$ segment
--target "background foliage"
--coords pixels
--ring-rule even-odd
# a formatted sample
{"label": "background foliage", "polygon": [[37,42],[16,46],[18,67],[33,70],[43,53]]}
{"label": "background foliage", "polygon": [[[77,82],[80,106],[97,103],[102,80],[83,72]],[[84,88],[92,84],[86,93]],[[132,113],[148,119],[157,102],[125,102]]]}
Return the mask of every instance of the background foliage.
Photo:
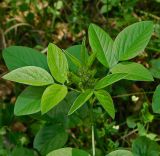
{"label": "background foliage", "polygon": [[[158,156],[160,135],[159,116],[160,111],[159,106],[160,101],[159,97],[160,93],[160,60],[160,4],[159,0],[91,0],[36,0],[2,0],[0,3],[0,51],[0,69],[1,77],[7,70],[2,57],[2,50],[12,45],[18,45],[31,47],[46,54],[48,42],[54,42],[60,47],[64,49],[68,48],[68,51],[75,51],[68,47],[72,45],[76,45],[78,56],[78,44],[81,44],[83,38],[86,34],[90,23],[94,23],[103,28],[114,38],[125,27],[135,22],[145,20],[153,21],[154,25],[154,31],[151,40],[142,54],[131,60],[142,64],[149,69],[154,77],[155,81],[153,82],[121,81],[109,88],[109,90],[114,100],[116,111],[116,115],[115,120],[112,120],[99,104],[94,109],[94,118],[96,122],[96,156],[103,156],[112,151],[120,149],[121,147],[132,150],[136,156],[149,155]],[[24,90],[25,86],[9,82],[1,79],[0,82],[0,155],[5,156],[11,155],[14,156],[25,155],[23,156],[45,155],[50,151],[64,147],[70,147],[82,149],[91,152],[91,135],[90,122],[88,118],[88,107],[84,106],[74,114],[68,117],[67,114],[71,105],[77,96],[75,92],[70,92],[63,101],[48,113],[42,116],[38,113],[27,116],[14,116],[14,104],[19,94]],[[44,66],[46,61],[38,52],[36,57],[25,52],[31,62],[30,66],[35,64],[32,58],[41,57],[43,64],[39,64],[40,68],[42,65],[47,70],[48,66]],[[101,75],[105,76],[105,68],[96,62],[99,67],[97,75]],[[10,59],[11,64],[18,60]],[[10,66],[11,71],[14,66]],[[20,113],[18,109],[16,114]],[[18,50],[16,53],[20,53]],[[66,149],[69,151],[72,149]]]}

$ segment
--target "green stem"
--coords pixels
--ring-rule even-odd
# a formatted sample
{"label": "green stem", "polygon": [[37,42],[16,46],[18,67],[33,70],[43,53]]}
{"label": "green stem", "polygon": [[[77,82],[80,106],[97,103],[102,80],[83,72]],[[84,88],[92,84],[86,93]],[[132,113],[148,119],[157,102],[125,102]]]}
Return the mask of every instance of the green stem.
{"label": "green stem", "polygon": [[90,118],[91,122],[92,136],[92,156],[95,156],[95,138],[94,125],[93,111],[93,107],[94,99],[90,99],[90,108],[89,106],[90,110]]}
{"label": "green stem", "polygon": [[92,152],[93,156],[95,156],[95,136],[94,129],[94,125],[92,123]]}

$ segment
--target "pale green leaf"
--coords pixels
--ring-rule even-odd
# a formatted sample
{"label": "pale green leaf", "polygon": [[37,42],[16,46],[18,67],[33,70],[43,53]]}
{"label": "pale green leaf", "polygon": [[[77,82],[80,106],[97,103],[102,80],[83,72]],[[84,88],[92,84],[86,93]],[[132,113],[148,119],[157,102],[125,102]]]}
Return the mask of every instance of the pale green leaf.
{"label": "pale green leaf", "polygon": [[35,86],[41,86],[48,85],[54,83],[54,81],[51,75],[45,70],[39,67],[33,66],[25,66],[27,67],[22,67],[14,70],[3,76],[2,78],[4,78],[4,79],[16,82],[25,84]]}
{"label": "pale green leaf", "polygon": [[88,58],[87,63],[87,67],[89,67],[90,68],[93,64],[95,60],[96,56],[96,53],[92,53]]}
{"label": "pale green leaf", "polygon": [[117,63],[117,62],[114,55],[113,50],[112,52],[113,41],[109,35],[102,29],[96,25],[95,24],[91,24],[89,27],[88,33],[89,37],[89,42],[93,52],[95,52],[98,60],[106,67],[111,67]]}
{"label": "pale green leaf", "polygon": [[130,80],[141,81],[153,81],[153,78],[150,72],[142,65],[137,63],[131,62],[122,62],[124,63],[120,63],[115,66],[111,69],[111,71],[113,74],[116,73],[124,73],[128,74],[124,79]]}
{"label": "pale green leaf", "polygon": [[52,85],[47,87],[42,96],[41,104],[41,108],[42,114],[46,113],[47,112],[55,106],[64,99],[67,94],[68,90],[67,92],[67,87],[63,85],[55,84]]}
{"label": "pale green leaf", "polygon": [[30,86],[26,88],[18,97],[15,104],[14,110],[14,114],[18,116],[22,115],[26,115],[35,113],[40,111],[40,108],[41,98],[45,88],[43,87],[36,87]]}
{"label": "pale green leaf", "polygon": [[158,85],[154,93],[152,103],[152,108],[154,113],[156,113],[160,114],[160,85]]}
{"label": "pale green leaf", "polygon": [[109,115],[114,119],[115,115],[115,110],[112,98],[108,92],[104,90],[97,90],[99,91],[95,91],[94,93],[96,97],[100,103]]}
{"label": "pale green leaf", "polygon": [[114,151],[110,153],[107,155],[105,156],[133,156],[133,155],[130,151],[126,150],[117,150],[115,151]]}
{"label": "pale green leaf", "polygon": [[143,52],[149,41],[151,37],[153,30],[153,23],[150,21],[141,21],[143,22],[138,22],[133,24],[129,26],[119,33],[114,42],[113,46],[113,50],[115,53],[116,59],[120,61],[125,60],[127,60],[133,58],[139,54],[141,52]]}
{"label": "pale green leaf", "polygon": [[97,82],[95,86],[95,89],[101,89],[110,85],[122,79],[123,79],[128,75],[125,73],[115,73],[117,74],[112,74],[108,75]]}
{"label": "pale green leaf", "polygon": [[64,53],[63,54],[62,50],[55,45],[51,43],[50,43],[48,47],[48,51],[47,55],[48,65],[51,72],[51,73],[55,79],[57,81],[61,83],[64,83],[67,79],[68,67],[68,63]]}
{"label": "pale green leaf", "polygon": [[46,69],[48,72],[49,70],[47,62],[47,57],[43,54],[34,49],[22,46],[11,46],[9,47],[4,49],[3,52],[3,57],[7,66],[9,70],[13,70],[21,67],[28,66],[37,66]]}
{"label": "pale green leaf", "polygon": [[82,64],[84,67],[87,63],[87,58],[86,54],[87,52],[85,43],[86,39],[84,36],[81,47],[81,56]]}
{"label": "pale green leaf", "polygon": [[87,90],[79,95],[75,101],[74,102],[72,106],[69,111],[68,115],[71,115],[73,113],[84,104],[90,99],[93,94],[93,91],[90,89]]}
{"label": "pale green leaf", "polygon": [[91,155],[86,152],[82,150],[78,149],[71,148],[67,147],[68,148],[62,148],[51,152],[46,156],[89,156]]}

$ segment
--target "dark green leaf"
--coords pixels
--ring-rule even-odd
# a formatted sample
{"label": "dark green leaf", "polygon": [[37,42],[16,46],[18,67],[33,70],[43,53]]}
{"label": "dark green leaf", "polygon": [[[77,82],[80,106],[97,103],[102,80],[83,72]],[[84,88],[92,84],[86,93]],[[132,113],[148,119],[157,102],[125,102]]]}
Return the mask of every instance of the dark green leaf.
{"label": "dark green leaf", "polygon": [[40,108],[41,98],[45,88],[43,87],[35,87],[29,86],[31,87],[27,87],[18,97],[15,104],[14,110],[14,114],[18,116],[23,115],[32,114],[40,111]]}
{"label": "dark green leaf", "polygon": [[134,156],[159,156],[160,152],[160,148],[158,144],[155,141],[151,140],[148,138],[144,136],[143,136],[141,137],[140,137],[135,140],[134,141],[132,145],[132,151]]}
{"label": "dark green leaf", "polygon": [[46,155],[50,152],[59,148],[63,147],[67,141],[68,137],[68,135],[62,126],[57,124],[57,125],[55,124],[53,125],[46,125],[41,129],[40,130],[37,134],[34,140],[34,148],[38,150],[42,155]]}
{"label": "dark green leaf", "polygon": [[5,49],[4,49],[3,53],[3,57],[7,66],[9,70],[13,70],[21,67],[28,66],[37,66],[46,69],[48,72],[49,70],[47,62],[47,59],[45,55],[31,48],[20,46],[12,46]]}
{"label": "dark green leaf", "polygon": [[70,108],[73,103],[77,97],[78,95],[78,93],[74,91],[70,91],[64,99],[65,100],[63,100],[57,105],[46,114],[51,118],[51,120],[54,122],[58,123],[62,123],[66,124],[68,123],[67,121],[69,117],[68,114]]}
{"label": "dark green leaf", "polygon": [[160,58],[158,59],[154,59],[150,61],[151,65],[151,66],[150,70],[153,76],[153,77],[158,78],[160,79]]}
{"label": "dark green leaf", "polygon": [[160,85],[158,85],[154,93],[152,103],[152,108],[154,113],[156,113],[160,114]]}
{"label": "dark green leaf", "polygon": [[22,147],[15,147],[12,152],[12,155],[10,156],[35,156],[34,153],[34,151],[33,150]]}

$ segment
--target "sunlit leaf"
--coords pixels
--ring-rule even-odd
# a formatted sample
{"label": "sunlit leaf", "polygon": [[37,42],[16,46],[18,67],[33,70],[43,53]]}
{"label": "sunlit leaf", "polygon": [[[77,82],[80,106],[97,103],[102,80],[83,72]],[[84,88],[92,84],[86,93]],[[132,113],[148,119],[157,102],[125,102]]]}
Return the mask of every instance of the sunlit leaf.
{"label": "sunlit leaf", "polygon": [[7,80],[8,80],[20,83],[27,84],[27,85],[40,86],[48,85],[54,83],[54,81],[51,75],[45,70],[39,67],[31,66],[28,66],[24,67],[18,68],[14,70],[13,70],[7,74],[2,77],[3,78]]}
{"label": "sunlit leaf", "polygon": [[103,90],[97,90],[99,91],[95,91],[94,93],[96,97],[100,103],[109,115],[114,119],[115,115],[115,110],[114,106],[113,101],[110,95],[107,91]]}
{"label": "sunlit leaf", "polygon": [[95,24],[91,24],[89,27],[88,33],[89,37],[89,42],[93,52],[97,54],[96,55],[99,61],[106,67],[111,67],[117,63],[117,60],[115,58],[113,51],[112,52],[113,41],[109,35],[102,29],[96,25]]}
{"label": "sunlit leaf", "polygon": [[153,30],[153,23],[150,21],[141,21],[143,22],[138,22],[131,25],[127,27],[122,31],[119,33],[114,42],[113,46],[113,50],[115,53],[116,59],[120,60],[118,61],[127,60],[133,58],[142,52],[144,52],[143,51],[147,45],[151,37]]}
{"label": "sunlit leaf", "polygon": [[122,62],[124,63],[120,63],[115,66],[111,69],[111,72],[115,74],[116,73],[124,73],[128,74],[124,79],[130,80],[143,81],[153,81],[153,78],[150,72],[142,65],[137,63],[131,62]]}
{"label": "sunlit leaf", "polygon": [[84,151],[79,149],[70,148],[68,147],[69,148],[65,148],[59,149],[51,152],[46,156],[91,156],[91,155]]}
{"label": "sunlit leaf", "polygon": [[69,111],[68,115],[71,115],[73,113],[84,104],[90,99],[93,93],[94,92],[90,89],[87,90],[79,95],[73,104]]}
{"label": "sunlit leaf", "polygon": [[97,82],[95,86],[95,89],[101,89],[110,85],[126,77],[128,75],[125,73],[115,73],[117,74],[112,74],[108,75]]}
{"label": "sunlit leaf", "polygon": [[51,72],[51,73],[56,80],[57,81],[61,83],[64,83],[67,79],[68,67],[68,63],[64,53],[63,54],[62,50],[55,45],[51,43],[50,43],[48,47],[48,51],[47,55],[48,65]]}
{"label": "sunlit leaf", "polygon": [[110,153],[107,155],[105,156],[133,156],[133,155],[130,151],[126,150],[117,150],[115,151],[114,151]]}
{"label": "sunlit leaf", "polygon": [[67,87],[63,85],[55,84],[48,86],[44,92],[42,96],[41,104],[41,108],[42,114],[43,114],[47,112],[52,108],[55,106],[64,99],[67,94],[68,90],[67,92]]}

